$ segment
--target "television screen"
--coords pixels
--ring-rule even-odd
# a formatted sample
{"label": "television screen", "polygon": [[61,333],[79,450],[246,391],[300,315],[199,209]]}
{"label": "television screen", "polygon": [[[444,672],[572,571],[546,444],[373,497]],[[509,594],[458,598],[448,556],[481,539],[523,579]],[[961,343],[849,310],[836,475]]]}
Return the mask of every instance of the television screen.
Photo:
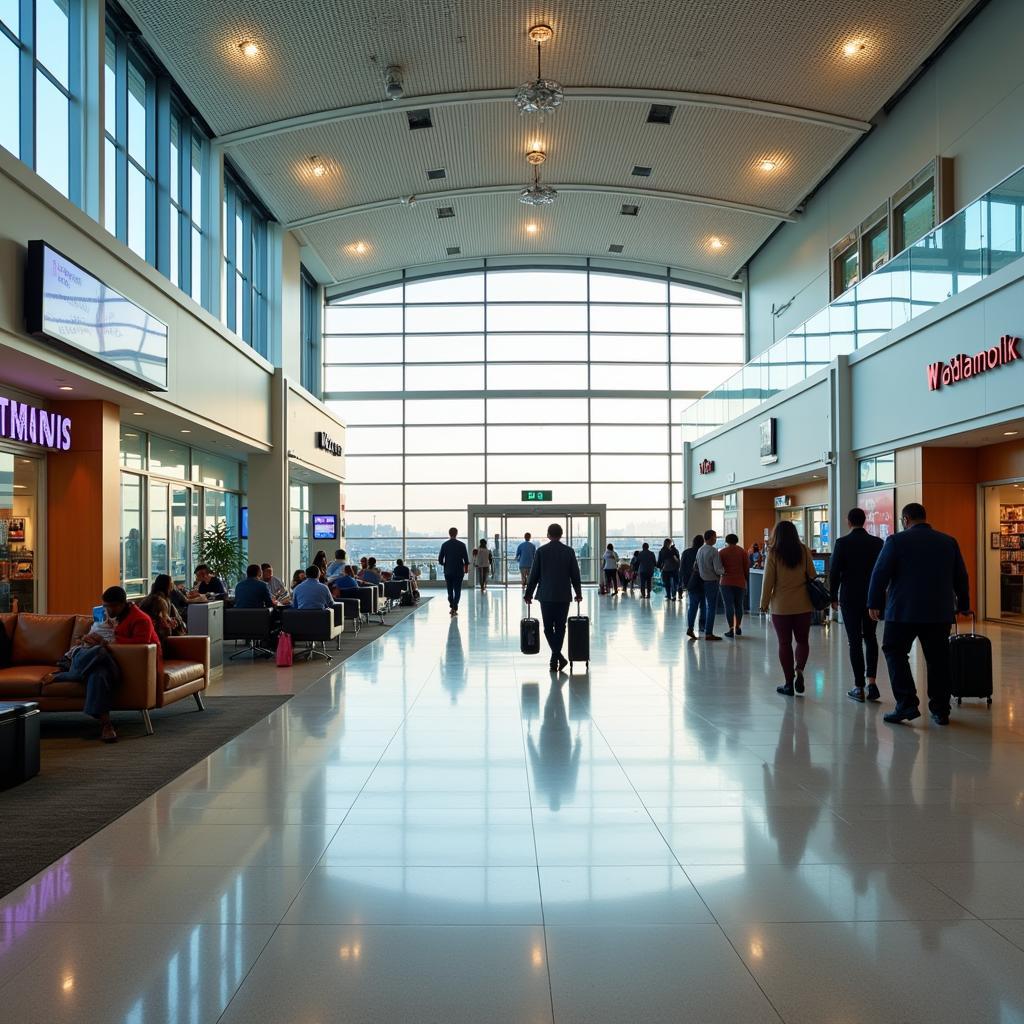
{"label": "television screen", "polygon": [[248,539],[249,533],[249,510],[247,506],[242,506],[240,509],[240,514],[239,535],[240,539]]}
{"label": "television screen", "polygon": [[153,391],[166,391],[168,382],[168,326],[42,240],[29,241],[25,285],[25,316],[28,333],[52,340]]}
{"label": "television screen", "polygon": [[337,516],[332,514],[319,514],[313,516],[313,538],[316,540],[329,540],[336,539],[337,533]]}
{"label": "television screen", "polygon": [[826,570],[826,564],[824,559],[812,559],[815,571],[819,575],[824,575]]}

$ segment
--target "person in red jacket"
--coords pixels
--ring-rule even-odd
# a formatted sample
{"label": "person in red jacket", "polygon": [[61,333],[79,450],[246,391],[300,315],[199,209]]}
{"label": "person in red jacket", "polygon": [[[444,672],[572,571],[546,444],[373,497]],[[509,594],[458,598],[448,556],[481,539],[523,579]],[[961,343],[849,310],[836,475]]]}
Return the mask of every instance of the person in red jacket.
{"label": "person in red jacket", "polygon": [[[126,592],[120,586],[112,586],[103,592],[102,601],[107,617],[114,625],[114,644],[155,644],[158,678],[162,672],[162,651],[159,637],[149,616],[135,605],[128,602]],[[82,667],[86,689],[85,712],[101,722],[101,740],[108,743],[116,742],[117,736],[111,722],[110,711],[118,677],[115,663],[107,651],[95,650],[95,657]],[[88,648],[106,648],[109,642],[93,632],[83,638],[82,646]]]}

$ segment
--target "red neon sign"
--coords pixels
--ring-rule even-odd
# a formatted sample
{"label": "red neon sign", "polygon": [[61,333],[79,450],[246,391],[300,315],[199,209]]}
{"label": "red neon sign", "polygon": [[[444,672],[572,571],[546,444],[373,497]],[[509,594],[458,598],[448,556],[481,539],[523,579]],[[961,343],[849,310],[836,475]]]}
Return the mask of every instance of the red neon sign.
{"label": "red neon sign", "polygon": [[948,363],[940,361],[927,365],[927,375],[929,390],[935,391],[1013,362],[1022,358],[1017,346],[1022,342],[1019,337],[1003,335],[999,343],[972,356],[963,353],[955,355]]}

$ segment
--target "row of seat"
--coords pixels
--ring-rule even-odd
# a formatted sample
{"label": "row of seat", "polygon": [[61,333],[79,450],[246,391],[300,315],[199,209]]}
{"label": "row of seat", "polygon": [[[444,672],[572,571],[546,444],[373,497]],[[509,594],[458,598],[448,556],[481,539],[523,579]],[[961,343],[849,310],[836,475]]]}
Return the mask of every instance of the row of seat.
{"label": "row of seat", "polygon": [[354,596],[340,598],[332,608],[303,610],[289,608],[275,609],[226,609],[224,615],[224,641],[244,642],[245,647],[230,656],[231,660],[248,653],[254,658],[273,656],[269,646],[278,630],[289,634],[294,643],[307,644],[307,658],[316,656],[332,662],[325,645],[334,639],[339,651],[341,647],[340,638],[348,622],[352,624],[357,635],[362,623],[368,623],[370,616],[376,616],[383,626],[384,615],[400,602],[409,585],[406,581],[390,581],[382,584],[363,584],[349,592]]}

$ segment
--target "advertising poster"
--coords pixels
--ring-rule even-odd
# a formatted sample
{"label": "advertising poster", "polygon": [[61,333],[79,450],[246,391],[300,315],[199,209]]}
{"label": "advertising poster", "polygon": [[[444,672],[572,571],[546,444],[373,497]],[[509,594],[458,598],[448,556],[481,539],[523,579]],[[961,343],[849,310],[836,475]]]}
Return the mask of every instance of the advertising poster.
{"label": "advertising poster", "polygon": [[893,490],[873,490],[857,493],[857,504],[866,514],[865,528],[867,532],[884,540],[895,532],[895,503]]}

